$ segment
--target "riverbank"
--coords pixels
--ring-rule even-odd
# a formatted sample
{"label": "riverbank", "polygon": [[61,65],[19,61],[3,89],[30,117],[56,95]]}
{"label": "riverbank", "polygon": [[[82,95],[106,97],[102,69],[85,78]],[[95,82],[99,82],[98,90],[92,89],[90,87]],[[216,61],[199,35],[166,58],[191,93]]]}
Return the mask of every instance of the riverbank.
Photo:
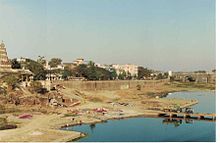
{"label": "riverbank", "polygon": [[[161,112],[160,110],[164,108],[170,108],[176,106],[185,107],[196,103],[194,100],[188,100],[175,98],[173,99],[161,98],[165,95],[172,92],[181,91],[190,91],[201,90],[201,89],[185,87],[178,87],[169,83],[158,83],[156,84],[150,84],[147,86],[143,86],[139,91],[135,86],[134,88],[115,90],[80,90],[73,88],[66,88],[60,91],[62,93],[67,97],[79,100],[80,104],[73,107],[42,107],[44,106],[22,105],[18,106],[12,105],[6,105],[7,108],[12,108],[17,110],[17,111],[10,113],[1,114],[0,117],[7,117],[8,122],[13,122],[17,124],[19,128],[8,130],[0,131],[0,142],[23,142],[30,141],[41,142],[64,141],[68,141],[80,138],[84,136],[81,132],[69,131],[60,130],[60,128],[69,126],[73,125],[86,124],[93,124],[102,122],[106,122],[108,120],[121,119],[135,117],[155,117]],[[25,113],[30,114],[34,117],[33,118],[27,119],[19,119],[18,116]]]}

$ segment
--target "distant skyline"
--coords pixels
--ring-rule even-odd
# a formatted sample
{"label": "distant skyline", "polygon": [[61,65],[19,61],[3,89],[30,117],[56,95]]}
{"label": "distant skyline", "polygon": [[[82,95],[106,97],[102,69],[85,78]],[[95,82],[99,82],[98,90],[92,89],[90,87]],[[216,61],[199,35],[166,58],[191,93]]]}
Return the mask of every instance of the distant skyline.
{"label": "distant skyline", "polygon": [[170,70],[177,71],[211,70],[215,68],[216,57],[215,52],[215,0],[21,0],[0,0],[0,40],[4,41],[6,45],[9,58],[26,57],[36,59],[39,55],[44,56],[48,59],[55,57],[62,58],[64,62],[71,62],[75,59],[81,57],[87,60],[92,60],[98,63],[104,64],[122,64],[131,63],[154,69],[166,71]]}

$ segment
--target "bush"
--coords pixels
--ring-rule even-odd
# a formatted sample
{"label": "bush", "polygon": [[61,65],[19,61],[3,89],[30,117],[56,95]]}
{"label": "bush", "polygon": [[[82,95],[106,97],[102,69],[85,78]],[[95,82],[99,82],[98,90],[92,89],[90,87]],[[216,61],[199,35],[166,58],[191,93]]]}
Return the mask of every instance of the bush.
{"label": "bush", "polygon": [[1,79],[6,83],[7,83],[8,86],[12,89],[16,88],[16,86],[19,82],[19,80],[18,75],[12,74],[10,74],[5,76]]}
{"label": "bush", "polygon": [[0,95],[2,95],[6,96],[7,94],[7,92],[4,88],[0,87]]}
{"label": "bush", "polygon": [[[5,112],[5,107],[2,105],[0,105],[0,114],[6,113]],[[1,118],[0,117],[0,122],[1,122]],[[0,124],[1,124],[1,123],[0,123]]]}
{"label": "bush", "polygon": [[33,92],[37,92],[43,88],[42,84],[40,82],[36,81],[32,81],[30,85],[30,91]]}

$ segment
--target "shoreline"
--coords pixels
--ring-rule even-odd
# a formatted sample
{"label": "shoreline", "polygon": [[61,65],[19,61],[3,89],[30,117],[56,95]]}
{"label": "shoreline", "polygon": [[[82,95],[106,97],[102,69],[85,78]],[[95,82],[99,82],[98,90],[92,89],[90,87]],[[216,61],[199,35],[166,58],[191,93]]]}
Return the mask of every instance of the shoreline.
{"label": "shoreline", "polygon": [[[160,117],[159,117],[159,113],[161,113],[164,111],[152,110],[148,110],[152,112],[148,113],[150,112],[146,113],[140,113],[140,115],[127,115],[123,117],[118,117],[108,118],[105,120],[96,121],[92,122],[84,122],[77,124],[73,124],[63,125],[57,129],[63,130],[61,129],[63,128],[78,126],[83,125],[97,124],[106,122],[114,120],[120,120],[132,118],[142,118],[140,117],[147,118],[162,118]],[[190,92],[190,90],[180,90],[178,91],[164,92],[160,94],[160,98],[165,98],[171,94],[177,92],[182,92],[187,91],[185,92]],[[79,138],[70,139],[72,140],[67,140],[67,142],[73,141],[73,142],[81,139],[82,138],[87,136],[87,134],[82,132],[80,132],[80,133],[84,135],[82,136],[77,137]],[[197,100],[195,102],[190,104],[190,103],[183,106],[180,107],[183,108],[190,107],[199,103]],[[197,91],[202,91],[200,90],[194,90]],[[78,132],[78,131],[73,130],[76,132]],[[211,91],[213,90],[208,90]],[[204,91],[206,91],[205,89]]]}
{"label": "shoreline", "polygon": [[[73,126],[89,124],[95,124],[99,123],[106,122],[109,120],[121,120],[131,118],[144,117],[148,118],[152,117],[155,118],[159,118],[157,115],[163,111],[153,110],[149,110],[142,108],[142,109],[138,106],[133,109],[133,107],[121,107],[120,105],[119,109],[123,109],[123,115],[120,115],[116,114],[116,111],[109,111],[109,113],[105,116],[101,116],[101,114],[97,114],[97,116],[87,116],[83,114],[75,117],[81,120],[83,120],[81,123],[73,122],[70,118],[75,116],[65,116],[65,112],[61,111],[60,110],[60,114],[53,114],[55,113],[50,114],[36,115],[37,120],[36,118],[32,121],[30,121],[32,125],[37,126],[37,128],[33,127],[34,126],[29,126],[24,123],[22,126],[14,130],[9,130],[1,131],[2,134],[3,132],[2,140],[1,137],[1,133],[0,136],[0,142],[3,141],[37,141],[60,141],[65,142],[72,141],[76,141],[86,136],[86,134],[76,131],[72,131],[62,130],[62,128]],[[160,96],[161,99],[166,98],[171,93],[186,91],[207,91],[205,90],[198,90],[200,89],[194,90],[190,89],[186,90],[182,89],[178,89],[174,90],[169,90],[158,93],[157,91],[156,96]],[[36,139],[34,138],[21,139],[19,136],[21,137],[28,136],[30,131],[34,134],[34,133],[39,131],[40,132],[45,136],[50,138],[46,138],[47,140],[43,138],[39,139],[37,135],[32,137],[36,137]],[[104,106],[104,107],[108,105],[110,108],[110,104],[104,103],[100,105],[99,106]],[[85,108],[91,109],[95,108],[93,107],[87,106],[80,109],[87,109]],[[21,130],[23,134],[18,134],[13,132],[18,132]],[[129,112],[131,111],[126,108],[132,108],[132,112]],[[192,106],[192,104],[188,104],[184,106]],[[8,137],[4,138],[4,133]],[[96,105],[95,103],[95,107],[98,107],[98,104]],[[12,138],[9,138],[11,134]],[[163,96],[166,94],[165,98]],[[143,107],[146,105],[142,105]],[[12,136],[15,135],[16,137]],[[38,125],[35,124],[38,123]],[[194,102],[193,105],[195,104]]]}

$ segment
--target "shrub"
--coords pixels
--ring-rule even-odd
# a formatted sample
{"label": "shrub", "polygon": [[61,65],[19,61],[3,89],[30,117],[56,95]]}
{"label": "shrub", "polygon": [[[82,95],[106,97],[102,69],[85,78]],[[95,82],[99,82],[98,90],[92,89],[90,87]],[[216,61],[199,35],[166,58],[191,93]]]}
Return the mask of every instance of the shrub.
{"label": "shrub", "polygon": [[30,91],[33,92],[37,92],[43,88],[42,84],[40,82],[36,81],[32,81],[30,85]]}

